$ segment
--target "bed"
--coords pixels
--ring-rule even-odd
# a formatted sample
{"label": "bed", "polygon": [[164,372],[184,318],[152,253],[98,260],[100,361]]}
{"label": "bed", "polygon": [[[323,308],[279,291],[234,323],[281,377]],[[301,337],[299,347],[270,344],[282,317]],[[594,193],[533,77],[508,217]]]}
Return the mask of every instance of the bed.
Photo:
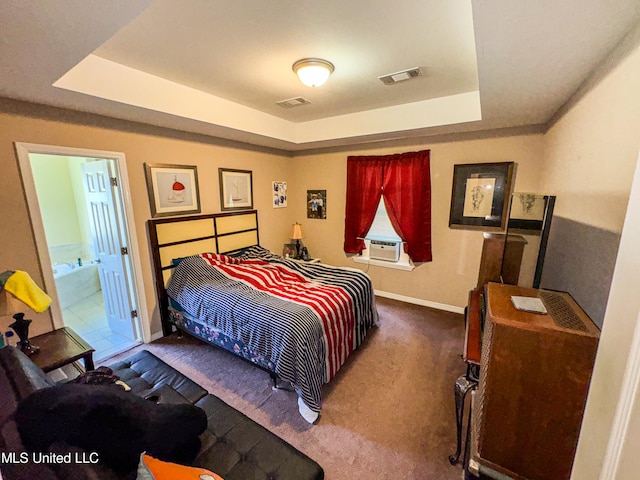
{"label": "bed", "polygon": [[149,220],[149,233],[152,249],[157,290],[164,334],[169,335],[176,328],[232,353],[268,372],[274,380],[274,385],[287,381],[298,394],[299,410],[304,419],[313,424],[322,409],[321,387],[333,378],[351,353],[361,345],[370,329],[378,322],[371,279],[359,270],[282,258],[259,245],[257,210],[248,211],[154,220]]}

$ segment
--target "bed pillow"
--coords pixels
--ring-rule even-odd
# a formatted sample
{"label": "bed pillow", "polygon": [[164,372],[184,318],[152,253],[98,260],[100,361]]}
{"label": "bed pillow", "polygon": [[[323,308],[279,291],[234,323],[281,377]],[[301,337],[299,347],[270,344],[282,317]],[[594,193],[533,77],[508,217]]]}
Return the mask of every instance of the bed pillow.
{"label": "bed pillow", "polygon": [[261,258],[265,256],[273,256],[273,253],[269,250],[261,246],[257,245],[247,247],[228,253],[227,255],[237,258],[250,259]]}
{"label": "bed pillow", "polygon": [[191,404],[158,404],[126,392],[116,385],[90,385],[69,383],[36,391],[20,402],[16,411],[15,418],[24,446],[31,451],[46,452],[53,443],[61,441],[99,454],[100,461],[117,472],[130,472],[136,470],[141,452],[146,451],[162,460],[190,463],[200,450],[200,434],[206,429],[207,423],[206,415],[203,410]]}
{"label": "bed pillow", "polygon": [[190,257],[188,255],[187,257],[183,257],[173,258],[171,264],[172,262],[172,266],[177,266],[184,260]]}
{"label": "bed pillow", "polygon": [[224,480],[220,476],[206,469],[198,467],[190,467],[169,462],[165,462],[144,453],[140,455],[140,461],[138,467],[136,480]]}
{"label": "bed pillow", "polygon": [[176,267],[177,266],[184,260],[195,257],[201,257],[204,255],[218,255],[213,252],[203,252],[201,253],[188,256],[182,257],[173,258],[171,262],[172,266]]}
{"label": "bed pillow", "polygon": [[226,255],[236,258],[241,257],[252,247],[247,247],[241,249],[226,253]]}

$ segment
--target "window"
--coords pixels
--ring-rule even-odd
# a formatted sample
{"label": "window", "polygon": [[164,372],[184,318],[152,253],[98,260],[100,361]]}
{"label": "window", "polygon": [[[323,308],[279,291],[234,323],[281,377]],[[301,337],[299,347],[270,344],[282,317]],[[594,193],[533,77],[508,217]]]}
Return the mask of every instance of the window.
{"label": "window", "polygon": [[402,240],[393,227],[389,219],[383,199],[381,198],[377,208],[373,222],[366,236],[367,240],[396,241],[401,242]]}
{"label": "window", "polygon": [[[394,238],[400,237],[403,242],[403,249],[414,262],[431,261],[431,204],[430,181],[430,151],[425,151],[383,156],[349,156],[347,162],[347,189],[344,252],[363,255],[363,251],[371,249],[365,238],[370,235],[373,225],[373,234],[390,235]],[[381,222],[376,223],[376,216]]]}
{"label": "window", "polygon": [[408,255],[401,246],[399,259],[397,261],[379,260],[370,258],[371,246],[371,241],[394,242],[402,242],[401,238],[397,233],[392,225],[387,213],[383,198],[381,198],[377,208],[373,222],[364,240],[365,247],[361,255],[353,258],[358,263],[363,263],[374,264],[380,266],[405,270],[412,270],[415,268]]}

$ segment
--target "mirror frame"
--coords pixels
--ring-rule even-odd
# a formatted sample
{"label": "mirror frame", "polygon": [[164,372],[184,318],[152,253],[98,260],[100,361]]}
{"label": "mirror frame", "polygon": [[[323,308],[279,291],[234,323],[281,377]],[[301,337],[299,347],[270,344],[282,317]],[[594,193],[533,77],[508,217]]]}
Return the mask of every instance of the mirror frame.
{"label": "mirror frame", "polygon": [[[509,218],[507,224],[505,239],[511,234],[528,235],[539,235],[540,239],[532,287],[537,289],[540,285],[543,267],[556,198],[556,196],[550,195],[526,194],[544,198],[544,204],[541,215],[535,215],[534,219],[518,218],[512,218],[513,208],[513,202],[516,195],[523,195],[523,192],[514,192],[511,196],[509,214]],[[505,266],[504,261],[506,250],[507,242],[505,241],[501,271],[501,275]]]}

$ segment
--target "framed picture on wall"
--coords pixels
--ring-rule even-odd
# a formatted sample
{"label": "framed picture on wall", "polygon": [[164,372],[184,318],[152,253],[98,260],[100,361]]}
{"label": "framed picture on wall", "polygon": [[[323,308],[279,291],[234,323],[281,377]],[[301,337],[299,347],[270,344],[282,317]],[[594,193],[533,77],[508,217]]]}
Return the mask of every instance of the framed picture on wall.
{"label": "framed picture on wall", "polygon": [[145,164],[145,171],[152,218],[172,215],[201,213],[200,205],[197,172],[197,166],[157,164]]}
{"label": "framed picture on wall", "polygon": [[453,183],[449,224],[450,228],[467,229],[491,231],[504,231],[506,227],[514,173],[515,162],[454,165]]}
{"label": "framed picture on wall", "polygon": [[272,184],[273,204],[273,208],[283,208],[287,207],[287,182],[281,181],[273,181]]}
{"label": "framed picture on wall", "polygon": [[220,191],[221,209],[224,211],[249,209],[253,209],[252,175],[252,171],[219,168],[219,179]]}
{"label": "framed picture on wall", "polygon": [[326,204],[327,206],[326,190],[307,190],[307,218],[326,219]]}

